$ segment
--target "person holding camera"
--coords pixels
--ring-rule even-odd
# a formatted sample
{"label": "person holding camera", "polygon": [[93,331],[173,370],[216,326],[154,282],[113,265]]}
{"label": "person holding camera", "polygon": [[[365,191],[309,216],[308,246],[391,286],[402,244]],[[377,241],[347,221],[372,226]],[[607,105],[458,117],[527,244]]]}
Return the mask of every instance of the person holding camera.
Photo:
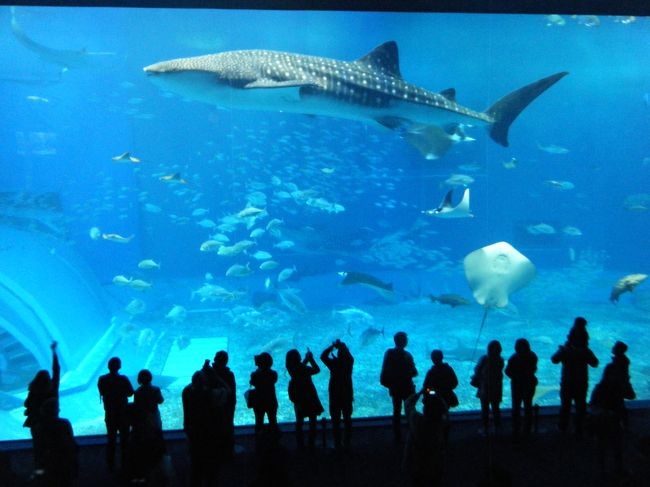
{"label": "person holding camera", "polygon": [[252,407],[255,417],[255,432],[258,437],[262,430],[264,423],[264,417],[266,414],[270,428],[277,429],[277,417],[278,403],[276,393],[275,385],[278,379],[278,375],[276,371],[272,370],[273,360],[271,354],[265,352],[254,356],[254,362],[257,368],[250,376],[250,384],[254,389],[254,397],[252,401]]}
{"label": "person holding camera", "polygon": [[[334,445],[337,449],[341,447],[341,430],[340,425],[342,416],[344,425],[343,445],[348,448],[350,443],[352,423],[351,418],[353,407],[353,393],[352,374],[354,359],[345,343],[337,339],[321,353],[320,359],[330,371],[330,379],[328,388],[329,396],[329,407],[334,437]],[[335,349],[337,353],[333,354]]]}
{"label": "person holding camera", "polygon": [[296,420],[296,437],[298,449],[305,445],[302,430],[305,417],[309,418],[309,435],[308,440],[310,449],[314,449],[316,436],[317,418],[324,410],[311,377],[321,371],[314,358],[312,352],[308,350],[303,360],[298,350],[292,349],[287,352],[285,359],[285,366],[291,378],[289,382],[288,390],[289,398],[294,405]]}

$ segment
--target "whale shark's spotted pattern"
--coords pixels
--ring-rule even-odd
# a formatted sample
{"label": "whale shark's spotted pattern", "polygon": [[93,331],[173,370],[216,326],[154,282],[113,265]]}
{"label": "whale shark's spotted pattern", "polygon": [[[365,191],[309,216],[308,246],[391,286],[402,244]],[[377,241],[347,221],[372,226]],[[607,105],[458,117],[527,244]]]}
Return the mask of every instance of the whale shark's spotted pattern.
{"label": "whale shark's spotted pattern", "polygon": [[[489,126],[492,139],[507,147],[507,134],[510,124],[527,105],[567,73],[558,73],[526,86],[504,97],[484,112],[475,111],[458,104],[455,99],[455,90],[451,89],[436,93],[417,86],[404,80],[400,74],[397,44],[391,41],[381,45],[365,56],[355,61],[344,61],[321,57],[265,50],[231,51],[208,55],[164,61],[144,68],[145,72],[174,84],[173,90],[217,105],[239,108],[284,111],[371,121],[398,132],[428,158],[435,158],[449,149],[461,124],[480,124]],[[297,90],[297,97],[273,91],[285,88]],[[265,97],[250,92],[265,90]]]}

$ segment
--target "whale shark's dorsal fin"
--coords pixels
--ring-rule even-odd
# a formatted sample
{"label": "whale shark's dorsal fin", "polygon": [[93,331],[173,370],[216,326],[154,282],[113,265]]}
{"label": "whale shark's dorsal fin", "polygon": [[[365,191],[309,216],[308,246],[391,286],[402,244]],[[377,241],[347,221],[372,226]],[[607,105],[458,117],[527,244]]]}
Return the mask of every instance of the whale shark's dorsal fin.
{"label": "whale shark's dorsal fin", "polygon": [[440,95],[451,101],[456,102],[456,92],[455,88],[449,88],[440,92]]}
{"label": "whale shark's dorsal fin", "polygon": [[396,78],[402,78],[399,66],[398,48],[395,41],[388,41],[372,50],[371,52],[360,58],[355,61],[356,63],[361,64],[368,68]]}

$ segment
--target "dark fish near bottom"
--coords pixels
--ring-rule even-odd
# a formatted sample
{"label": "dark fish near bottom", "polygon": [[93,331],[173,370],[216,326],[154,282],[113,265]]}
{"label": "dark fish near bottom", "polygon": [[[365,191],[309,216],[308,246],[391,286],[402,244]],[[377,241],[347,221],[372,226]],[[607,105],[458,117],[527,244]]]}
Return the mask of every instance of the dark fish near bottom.
{"label": "dark fish near bottom", "polygon": [[338,273],[343,279],[340,283],[340,285],[349,285],[358,284],[366,286],[385,296],[393,294],[393,287],[392,283],[386,283],[371,275],[359,272],[347,272],[343,271]]}
{"label": "dark fish near bottom", "polygon": [[384,331],[384,327],[381,328],[381,330],[375,327],[371,326],[363,331],[360,337],[361,346],[365,346],[369,345],[374,341],[381,335],[383,337],[385,336]]}
{"label": "dark fish near bottom", "polygon": [[444,294],[437,296],[433,295],[429,295],[430,300],[433,302],[439,302],[440,304],[447,305],[451,306],[453,308],[464,305],[469,305],[470,301],[463,297],[459,295],[455,294]]}

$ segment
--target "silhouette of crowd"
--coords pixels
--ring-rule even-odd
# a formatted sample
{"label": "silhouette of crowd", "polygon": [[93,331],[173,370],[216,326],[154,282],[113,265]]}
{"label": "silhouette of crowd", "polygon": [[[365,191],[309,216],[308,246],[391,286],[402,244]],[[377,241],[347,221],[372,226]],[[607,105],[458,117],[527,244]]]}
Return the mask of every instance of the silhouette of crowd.
{"label": "silhouette of crowd", "polygon": [[[401,331],[394,335],[394,347],[385,351],[378,383],[387,389],[392,403],[392,427],[394,443],[402,443],[403,411],[409,431],[404,445],[403,468],[413,486],[439,485],[444,467],[444,452],[449,440],[451,410],[460,404],[455,391],[459,384],[458,377],[440,349],[431,351],[431,365],[419,389],[413,380],[419,375],[413,357],[407,350],[408,335]],[[588,369],[598,367],[599,361],[590,348],[586,319],[577,316],[564,342],[550,358],[552,364],[561,364],[559,432],[568,434],[573,405],[573,432],[578,439],[588,432],[597,439],[600,466],[605,471],[609,457],[613,458],[615,472],[623,471],[623,434],[628,422],[624,401],[636,398],[630,379],[627,344],[617,341],[612,349],[612,358],[594,388],[587,409]],[[108,362],[108,373],[99,377],[97,387],[105,412],[106,436],[105,459],[108,470],[118,470],[121,479],[133,485],[165,485],[169,468],[159,407],[164,398],[150,371],[144,368],[137,375],[138,388],[134,389],[128,377],[120,374],[121,360],[113,356]],[[189,486],[217,486],[221,466],[236,454],[234,424],[237,391],[235,377],[228,365],[227,351],[217,351],[212,362],[205,360],[182,391],[183,429],[187,438],[190,465]],[[505,362],[499,340],[489,340],[485,354],[479,357],[469,382],[479,398],[482,422],[481,435],[489,437],[500,432],[504,374],[511,380],[512,436],[519,441],[534,432],[538,358],[524,337],[515,341],[514,352]],[[60,367],[54,341],[52,349],[52,371],[40,370],[29,384],[25,407],[25,426],[30,429],[33,442],[34,477],[45,485],[72,486],[78,470],[77,447],[70,422],[59,417]],[[255,485],[286,485],[288,465],[277,421],[278,401],[276,391],[278,373],[273,369],[274,359],[268,352],[254,355],[254,366],[243,398],[254,414],[257,465]],[[312,378],[322,370],[309,348],[303,357],[296,348],[285,352],[285,367],[289,377],[288,393],[295,415],[295,446],[308,452],[315,450],[319,416],[325,411]],[[352,379],[354,359],[347,345],[338,338],[323,350],[319,358],[329,371],[329,409],[334,450],[350,449],[352,445],[353,384]],[[306,418],[308,425],[306,444],[303,429]]]}

